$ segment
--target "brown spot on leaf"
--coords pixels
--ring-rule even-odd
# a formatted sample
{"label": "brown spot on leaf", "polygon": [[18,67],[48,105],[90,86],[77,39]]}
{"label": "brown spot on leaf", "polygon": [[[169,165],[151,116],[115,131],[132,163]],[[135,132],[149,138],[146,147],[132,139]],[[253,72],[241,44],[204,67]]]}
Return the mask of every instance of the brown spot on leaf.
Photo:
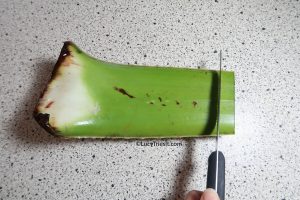
{"label": "brown spot on leaf", "polygon": [[151,100],[151,102],[148,103],[152,105],[154,104]]}
{"label": "brown spot on leaf", "polygon": [[44,107],[46,108],[50,108],[51,106],[54,102],[55,101],[51,101]]}
{"label": "brown spot on leaf", "polygon": [[192,103],[194,107],[198,104],[196,103],[198,102],[194,101]]}
{"label": "brown spot on leaf", "polygon": [[124,95],[128,96],[130,98],[136,98],[128,93],[127,92],[127,91],[122,88],[114,87],[114,89]]}
{"label": "brown spot on leaf", "polygon": [[180,105],[180,102],[176,100],[176,104],[179,105]]}

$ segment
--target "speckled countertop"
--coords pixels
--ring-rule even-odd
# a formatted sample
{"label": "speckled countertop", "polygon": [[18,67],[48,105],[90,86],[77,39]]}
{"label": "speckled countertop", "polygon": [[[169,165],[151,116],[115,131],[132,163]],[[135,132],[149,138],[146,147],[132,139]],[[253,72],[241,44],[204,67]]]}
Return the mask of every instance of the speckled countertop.
{"label": "speckled countertop", "polygon": [[48,135],[32,118],[32,112],[40,94],[46,84],[64,41],[71,40],[75,42],[85,51],[98,58],[114,62],[149,65],[194,67],[204,66],[210,69],[218,69],[218,57],[217,50],[224,49],[224,69],[236,71],[236,136],[221,137],[221,147],[226,157],[226,198],[238,200],[243,199],[297,200],[300,196],[300,133],[299,129],[300,95],[300,1],[226,1],[220,0],[199,2],[193,0],[185,1],[91,1],[84,3],[77,1],[31,1],[1,0],[0,5],[0,68],[1,121],[0,125],[0,199],[167,199],[182,199],[186,192],[193,189],[204,189],[206,182],[207,158],[216,145],[213,139],[171,140],[184,144],[179,147],[141,147],[136,145],[136,141],[68,140],[58,139]]}

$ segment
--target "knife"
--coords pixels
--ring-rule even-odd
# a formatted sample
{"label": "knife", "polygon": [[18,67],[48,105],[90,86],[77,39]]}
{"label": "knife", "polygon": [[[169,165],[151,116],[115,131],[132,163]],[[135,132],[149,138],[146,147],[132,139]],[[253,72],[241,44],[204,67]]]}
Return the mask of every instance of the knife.
{"label": "knife", "polygon": [[217,110],[216,129],[217,127],[216,146],[216,150],[209,155],[208,161],[207,182],[206,188],[211,188],[213,189],[218,193],[220,200],[224,200],[225,198],[225,158],[223,154],[219,149],[218,145],[219,145],[220,130],[219,126],[220,118],[220,110],[221,88],[221,80],[222,76],[221,72],[222,66],[222,51],[220,51],[220,60],[218,84],[218,93]]}

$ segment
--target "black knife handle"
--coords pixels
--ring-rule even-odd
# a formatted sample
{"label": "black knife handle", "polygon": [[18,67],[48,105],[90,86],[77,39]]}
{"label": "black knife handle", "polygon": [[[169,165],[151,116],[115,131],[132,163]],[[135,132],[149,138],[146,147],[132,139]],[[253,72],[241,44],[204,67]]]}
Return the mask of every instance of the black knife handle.
{"label": "black knife handle", "polygon": [[[220,200],[224,200],[225,198],[225,158],[222,152],[220,151],[218,151],[219,156],[218,167],[218,185],[217,192],[219,196]],[[215,189],[216,176],[216,170],[217,162],[216,164],[217,157],[217,153],[215,150],[214,153],[213,151],[209,157],[208,162],[207,182],[207,186],[205,187]]]}

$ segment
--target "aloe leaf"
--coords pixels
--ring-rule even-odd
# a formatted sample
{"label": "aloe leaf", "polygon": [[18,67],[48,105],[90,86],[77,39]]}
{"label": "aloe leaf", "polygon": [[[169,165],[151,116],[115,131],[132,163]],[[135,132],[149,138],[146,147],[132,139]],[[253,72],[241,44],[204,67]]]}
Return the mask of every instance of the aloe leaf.
{"label": "aloe leaf", "polygon": [[[216,134],[216,129],[218,90],[218,72],[211,70],[206,70],[166,67],[156,67],[115,64],[95,59],[84,52],[71,42],[65,42],[53,71],[52,76],[36,108],[34,115],[39,124],[52,134],[59,136],[68,137],[147,138],[166,138],[207,136]],[[234,72],[222,71],[222,83],[220,117],[220,134],[234,134]]]}

